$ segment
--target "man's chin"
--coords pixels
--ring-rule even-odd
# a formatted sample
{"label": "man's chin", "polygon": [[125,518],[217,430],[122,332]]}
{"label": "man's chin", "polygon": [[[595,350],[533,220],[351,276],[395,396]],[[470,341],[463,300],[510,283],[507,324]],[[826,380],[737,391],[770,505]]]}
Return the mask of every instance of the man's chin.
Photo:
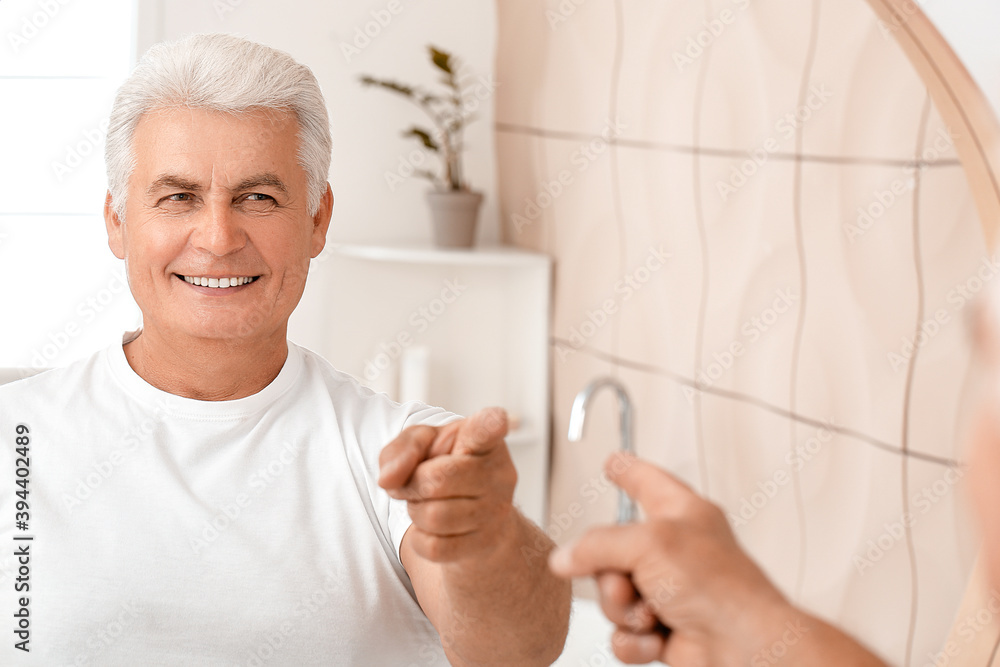
{"label": "man's chin", "polygon": [[229,317],[221,318],[215,317],[211,321],[194,323],[189,326],[175,329],[170,333],[174,338],[183,337],[195,341],[202,341],[215,344],[224,343],[235,345],[244,344],[262,339],[266,335],[259,326],[254,326],[252,319],[245,317]]}

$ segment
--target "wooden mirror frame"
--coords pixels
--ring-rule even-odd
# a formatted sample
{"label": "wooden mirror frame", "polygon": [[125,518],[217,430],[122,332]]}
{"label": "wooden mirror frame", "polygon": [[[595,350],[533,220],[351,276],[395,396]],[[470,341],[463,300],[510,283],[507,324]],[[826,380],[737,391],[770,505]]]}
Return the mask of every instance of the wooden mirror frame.
{"label": "wooden mirror frame", "polygon": [[[895,38],[926,86],[942,118],[955,134],[955,145],[975,201],[988,251],[996,250],[1000,228],[1000,123],[995,112],[983,93],[955,52],[914,0],[867,0],[872,9]],[[955,666],[985,667],[997,664],[1000,645],[1000,630],[995,625],[990,631],[978,632],[971,644],[955,625],[942,649],[955,658]],[[990,590],[985,573],[980,562],[972,575],[956,619],[974,615],[989,603]]]}
{"label": "wooden mirror frame", "polygon": [[946,125],[954,131],[956,149],[969,183],[979,215],[987,247],[991,252],[996,246],[1000,229],[1000,124],[991,105],[956,53],[914,0],[867,0],[874,12],[897,41],[926,86]]}

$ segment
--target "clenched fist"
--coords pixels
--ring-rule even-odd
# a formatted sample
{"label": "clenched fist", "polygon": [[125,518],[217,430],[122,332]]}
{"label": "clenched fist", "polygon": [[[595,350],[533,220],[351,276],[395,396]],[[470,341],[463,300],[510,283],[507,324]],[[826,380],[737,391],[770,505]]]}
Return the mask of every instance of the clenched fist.
{"label": "clenched fist", "polygon": [[379,484],[391,497],[407,501],[412,522],[409,539],[415,553],[427,560],[442,563],[474,558],[510,537],[514,522],[512,501],[517,475],[504,439],[508,429],[507,413],[499,408],[487,408],[470,417],[439,427],[418,425],[407,428],[381,451]]}

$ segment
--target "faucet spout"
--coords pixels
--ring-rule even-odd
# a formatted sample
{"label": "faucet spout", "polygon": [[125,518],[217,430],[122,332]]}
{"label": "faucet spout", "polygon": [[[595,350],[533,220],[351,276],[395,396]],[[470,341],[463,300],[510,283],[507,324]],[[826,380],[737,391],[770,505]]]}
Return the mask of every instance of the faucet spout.
{"label": "faucet spout", "polygon": [[[632,406],[630,398],[624,387],[617,379],[606,377],[594,380],[590,383],[576,396],[571,412],[568,431],[568,437],[570,441],[577,442],[582,439],[588,406],[594,394],[603,387],[608,387],[614,390],[618,398],[621,441],[620,451],[635,455],[632,440]],[[628,523],[634,520],[636,512],[634,503],[624,491],[619,490],[618,523]]]}

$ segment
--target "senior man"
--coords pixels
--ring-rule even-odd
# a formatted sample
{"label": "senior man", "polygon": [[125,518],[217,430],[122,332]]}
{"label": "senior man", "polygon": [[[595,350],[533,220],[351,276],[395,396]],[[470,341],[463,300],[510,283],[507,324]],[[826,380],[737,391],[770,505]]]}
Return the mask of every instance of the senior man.
{"label": "senior man", "polygon": [[287,320],[303,293],[309,262],[323,249],[334,201],[326,178],[331,155],[327,110],[311,70],[272,48],[227,35],[199,35],[152,47],[116,95],[107,140],[108,191],[105,216],[110,248],[125,263],[131,291],[143,314],[142,328],[87,360],[0,388],[0,529],[5,547],[21,550],[2,592],[6,639],[0,665],[329,665],[548,664],[560,653],[568,625],[570,587],[549,573],[543,559],[522,559],[520,547],[547,539],[511,505],[516,475],[505,444],[506,418],[501,409],[486,410],[466,419],[417,403],[399,405],[364,388],[313,353],[286,341]]}

